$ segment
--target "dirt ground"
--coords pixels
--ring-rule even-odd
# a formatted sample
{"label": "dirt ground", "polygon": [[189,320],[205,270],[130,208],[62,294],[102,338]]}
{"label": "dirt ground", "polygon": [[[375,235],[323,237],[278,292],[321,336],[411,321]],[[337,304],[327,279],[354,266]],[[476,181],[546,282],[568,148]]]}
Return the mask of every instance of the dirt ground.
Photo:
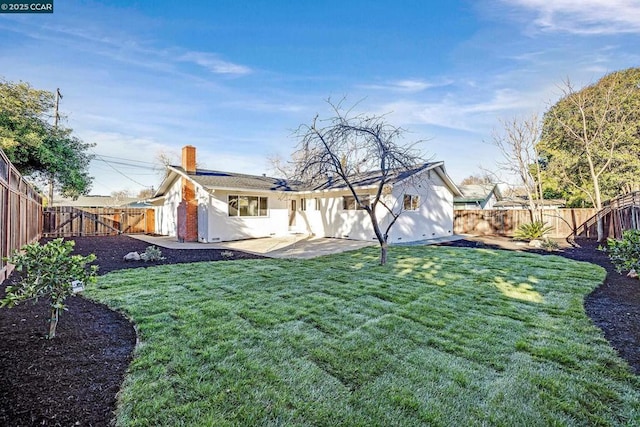
{"label": "dirt ground", "polygon": [[[10,309],[0,308],[0,425],[15,426],[106,426],[112,423],[117,394],[131,359],[136,340],[135,329],[127,319],[103,306],[79,297],[68,299],[69,310],[62,315],[58,327],[58,336],[52,340],[46,340],[48,310],[43,300],[34,305],[29,303]],[[553,254],[602,265],[608,272],[605,282],[586,298],[585,307],[588,314],[621,356],[627,360],[636,373],[640,373],[640,281],[619,274],[614,271],[605,254],[597,250],[597,243],[581,240],[578,248],[563,243],[561,250]],[[76,252],[84,255],[95,252],[101,274],[120,269],[144,267],[155,264],[162,264],[222,260],[221,250],[183,250],[161,249],[165,260],[156,263],[124,262],[121,258],[130,251],[143,251],[149,244],[125,236],[76,238]],[[531,250],[506,238],[497,237],[467,238],[447,244],[452,246],[481,247],[514,250]],[[258,258],[255,255],[234,251],[233,259]],[[0,287],[0,298],[4,296],[4,288],[13,277]]]}

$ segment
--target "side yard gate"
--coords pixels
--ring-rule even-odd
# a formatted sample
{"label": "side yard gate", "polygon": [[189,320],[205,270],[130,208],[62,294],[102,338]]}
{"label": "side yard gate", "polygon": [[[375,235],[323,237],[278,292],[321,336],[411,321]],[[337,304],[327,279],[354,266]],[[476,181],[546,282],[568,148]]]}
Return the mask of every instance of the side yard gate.
{"label": "side yard gate", "polygon": [[43,213],[43,237],[102,236],[122,234],[141,234],[154,232],[155,222],[154,210],[146,208],[92,207],[82,207],[61,206],[46,208]]}

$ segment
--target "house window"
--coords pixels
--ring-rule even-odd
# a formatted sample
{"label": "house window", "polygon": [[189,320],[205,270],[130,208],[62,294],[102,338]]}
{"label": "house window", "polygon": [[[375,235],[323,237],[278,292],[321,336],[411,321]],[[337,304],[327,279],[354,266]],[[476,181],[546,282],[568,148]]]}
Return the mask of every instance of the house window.
{"label": "house window", "polygon": [[229,216],[267,216],[267,197],[251,196],[229,195],[228,204]]}
{"label": "house window", "polygon": [[343,196],[343,210],[363,210],[362,205],[369,206],[370,204],[370,195],[357,195],[361,203],[359,206],[357,203],[354,196]]}
{"label": "house window", "polygon": [[406,194],[404,196],[403,202],[403,206],[404,210],[418,210],[420,201],[418,195],[414,195]]}
{"label": "house window", "polygon": [[301,209],[302,211],[306,211],[307,209],[307,199],[305,198],[301,198],[300,203]]}

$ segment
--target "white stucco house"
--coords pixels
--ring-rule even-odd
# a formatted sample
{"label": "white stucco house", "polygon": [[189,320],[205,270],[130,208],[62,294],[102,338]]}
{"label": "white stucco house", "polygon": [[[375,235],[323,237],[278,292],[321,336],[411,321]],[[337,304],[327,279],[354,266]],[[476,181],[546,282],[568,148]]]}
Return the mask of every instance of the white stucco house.
{"label": "white stucco house", "polygon": [[[156,229],[158,233],[176,237],[183,241],[217,242],[301,233],[324,237],[364,240],[376,240],[368,214],[357,206],[352,195],[343,181],[327,178],[310,187],[277,178],[207,170],[196,168],[195,148],[187,145],[183,150],[182,166],[168,166],[167,174],[151,201],[156,207]],[[408,242],[453,235],[453,198],[462,194],[446,173],[443,162],[428,162],[413,169],[393,176],[383,197],[386,204],[404,210],[389,233],[389,243]],[[377,179],[376,173],[367,173],[355,179],[357,191],[362,200],[374,197]],[[383,230],[390,221],[390,215],[379,205],[378,218]]]}

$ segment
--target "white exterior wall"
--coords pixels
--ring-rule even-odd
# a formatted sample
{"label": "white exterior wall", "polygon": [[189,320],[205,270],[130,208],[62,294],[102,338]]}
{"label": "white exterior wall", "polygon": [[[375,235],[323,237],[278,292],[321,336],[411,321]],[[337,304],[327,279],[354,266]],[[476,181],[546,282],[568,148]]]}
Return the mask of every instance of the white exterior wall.
{"label": "white exterior wall", "polygon": [[155,225],[156,233],[163,235],[173,236],[177,236],[177,209],[182,197],[181,184],[181,178],[178,178],[166,193],[165,196],[164,204],[156,209],[155,214]]}
{"label": "white exterior wall", "polygon": [[[416,241],[452,235],[453,231],[453,195],[449,189],[435,171],[426,171],[421,174],[421,181],[414,179],[418,186],[410,184],[396,186],[390,195],[385,196],[385,203],[396,211],[402,208],[404,194],[418,195],[420,199],[419,209],[415,211],[404,211],[391,229],[388,243],[396,243]],[[328,192],[307,196],[307,210],[298,212],[296,226],[317,236],[363,240],[376,240],[370,219],[365,210],[343,210],[343,196],[351,194],[347,192],[338,193]],[[379,206],[376,213],[383,233],[392,219],[384,207]],[[316,195],[320,201],[320,209],[316,209],[314,199]],[[364,190],[361,194],[368,194]]]}
{"label": "white exterior wall", "polygon": [[[453,195],[449,189],[435,171],[426,171],[421,173],[422,181],[414,180],[417,185],[396,186],[391,194],[398,203],[402,203],[404,194],[418,195],[420,199],[419,209],[414,211],[404,210],[391,229],[388,240],[389,244],[424,240],[453,235]],[[385,226],[389,223],[385,222]]]}
{"label": "white exterior wall", "polygon": [[[360,240],[376,239],[369,216],[365,210],[343,210],[343,196],[352,194],[349,192],[324,192],[305,196],[308,210],[299,210],[296,217],[296,230],[312,234],[318,237],[341,238]],[[320,202],[319,210],[316,206],[315,199]],[[369,191],[363,191],[358,194],[369,194]]]}
{"label": "white exterior wall", "polygon": [[497,198],[496,198],[494,193],[492,192],[490,195],[489,199],[487,200],[482,209],[483,209],[487,210],[494,209],[494,206],[497,201]]}
{"label": "white exterior wall", "polygon": [[[204,192],[198,192],[199,213],[208,211],[205,227],[200,226],[205,219],[199,220],[198,240],[202,242],[213,242],[237,240],[287,234],[289,230],[288,224],[289,218],[288,214],[289,198],[281,194],[270,192],[232,191],[222,191],[218,190],[211,194]],[[267,197],[267,216],[261,217],[251,217],[229,216],[228,209],[228,197],[230,195],[242,195]],[[207,210],[203,209],[206,205]]]}
{"label": "white exterior wall", "polygon": [[[302,195],[252,191],[227,191],[217,190],[211,194],[196,184],[196,195],[198,203],[198,241],[203,242],[216,242],[285,235],[295,232],[309,233],[319,237],[342,238],[361,240],[376,240],[370,218],[365,210],[343,210],[343,196],[352,193],[332,191]],[[416,211],[404,211],[391,229],[389,243],[408,242],[453,235],[453,195],[435,171],[426,171],[421,174],[422,181],[414,180],[418,185],[396,186],[390,195],[384,196],[387,204],[398,209],[402,207],[404,194],[420,195],[420,208]],[[166,193],[164,205],[156,209],[156,231],[162,235],[176,236],[177,226],[177,209],[181,199],[181,178],[177,180]],[[268,197],[267,217],[230,217],[228,213],[228,197],[232,194]],[[378,206],[378,217],[383,233],[390,220],[385,208]],[[296,200],[295,220],[289,227],[291,199]],[[306,198],[306,210],[301,209],[301,198]],[[373,195],[373,190],[358,192]],[[316,200],[320,200],[320,207],[316,206]]]}
{"label": "white exterior wall", "polygon": [[[453,195],[449,189],[435,171],[424,171],[418,186],[408,184],[395,187],[390,195],[383,196],[388,206],[393,206],[395,212],[402,208],[404,194],[418,195],[420,199],[419,209],[415,211],[404,210],[391,229],[389,236],[389,243],[410,242],[453,235]],[[298,211],[296,225],[301,231],[312,233],[319,237],[345,238],[360,240],[375,240],[376,238],[368,213],[362,210],[343,210],[343,196],[351,194],[347,192],[339,193],[328,192],[307,195],[307,211]],[[384,207],[378,205],[377,217],[383,233],[392,219]],[[315,207],[314,196],[320,200],[320,210]],[[362,190],[361,194],[374,193]]]}

